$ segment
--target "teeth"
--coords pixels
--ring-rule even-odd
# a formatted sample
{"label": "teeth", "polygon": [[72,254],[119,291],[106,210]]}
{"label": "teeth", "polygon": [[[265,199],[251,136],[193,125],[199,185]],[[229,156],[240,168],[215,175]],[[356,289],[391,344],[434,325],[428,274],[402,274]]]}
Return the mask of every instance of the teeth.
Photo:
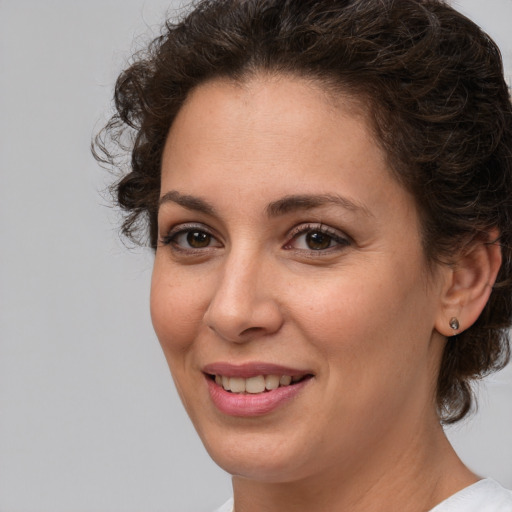
{"label": "teeth", "polygon": [[260,375],[260,376],[253,377],[246,379],[245,384],[245,391],[248,393],[261,393],[265,391],[265,377]]}
{"label": "teeth", "polygon": [[280,379],[279,376],[275,375],[267,375],[265,378],[265,387],[267,390],[271,390],[276,389],[279,387],[279,383]]}
{"label": "teeth", "polygon": [[240,394],[245,393],[255,394],[262,393],[266,390],[274,390],[281,386],[286,386],[299,381],[303,378],[303,376],[277,375],[261,375],[248,378],[247,379],[239,377],[230,377],[215,375],[215,381],[218,385],[223,387],[227,391]]}
{"label": "teeth", "polygon": [[229,381],[230,390],[235,393],[242,393],[246,391],[246,379],[242,378],[231,377]]}
{"label": "teeth", "polygon": [[280,385],[285,386],[289,385],[291,383],[292,379],[292,377],[288,375],[282,375],[280,379]]}

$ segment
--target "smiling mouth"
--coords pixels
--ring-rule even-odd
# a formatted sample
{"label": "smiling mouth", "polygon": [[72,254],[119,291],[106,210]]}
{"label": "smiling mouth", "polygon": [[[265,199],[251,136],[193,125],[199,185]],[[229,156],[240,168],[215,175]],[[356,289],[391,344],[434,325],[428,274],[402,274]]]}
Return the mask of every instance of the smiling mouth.
{"label": "smiling mouth", "polygon": [[310,374],[290,376],[292,375],[259,375],[247,378],[239,377],[229,377],[224,375],[212,374],[208,374],[209,378],[226,391],[235,394],[258,394],[268,392],[279,388],[292,386],[312,377]]}

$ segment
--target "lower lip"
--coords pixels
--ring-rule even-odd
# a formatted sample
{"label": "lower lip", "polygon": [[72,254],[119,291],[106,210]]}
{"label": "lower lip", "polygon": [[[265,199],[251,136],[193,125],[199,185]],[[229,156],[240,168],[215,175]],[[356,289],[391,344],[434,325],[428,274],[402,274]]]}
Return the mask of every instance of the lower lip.
{"label": "lower lip", "polygon": [[261,393],[255,394],[244,394],[232,393],[225,390],[213,381],[210,377],[206,376],[210,397],[217,408],[226,415],[242,417],[258,416],[267,414],[284,405],[297,396],[310,380],[309,378],[303,380],[297,383]]}

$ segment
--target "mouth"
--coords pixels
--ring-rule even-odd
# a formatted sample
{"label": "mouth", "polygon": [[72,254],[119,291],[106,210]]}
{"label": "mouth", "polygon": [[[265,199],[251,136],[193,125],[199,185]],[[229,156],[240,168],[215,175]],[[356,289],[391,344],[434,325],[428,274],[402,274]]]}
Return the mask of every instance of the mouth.
{"label": "mouth", "polygon": [[311,374],[297,374],[293,375],[285,374],[262,374],[253,376],[246,378],[239,376],[230,376],[219,374],[214,374],[206,373],[207,377],[228,392],[236,394],[256,394],[267,393],[280,388],[292,386],[300,383],[314,376]]}
{"label": "mouth", "polygon": [[228,416],[243,417],[260,417],[287,406],[302,394],[316,375],[309,371],[261,362],[254,362],[236,365],[225,362],[215,362],[202,368],[211,400],[220,412]]}

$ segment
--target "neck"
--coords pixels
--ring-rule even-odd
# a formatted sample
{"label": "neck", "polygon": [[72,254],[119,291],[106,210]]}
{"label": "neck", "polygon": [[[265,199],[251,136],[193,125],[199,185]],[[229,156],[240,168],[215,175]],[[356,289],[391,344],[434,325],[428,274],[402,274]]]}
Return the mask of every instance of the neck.
{"label": "neck", "polygon": [[297,512],[397,512],[423,512],[429,510],[454,493],[478,480],[462,463],[449,443],[441,427],[436,420],[427,431],[418,431],[404,443],[403,432],[398,432],[398,438],[381,442],[373,452],[355,462],[339,467],[328,468],[321,474],[310,475],[297,481],[281,482],[261,482],[233,476],[233,484],[235,500],[235,512],[280,512],[285,509]]}

